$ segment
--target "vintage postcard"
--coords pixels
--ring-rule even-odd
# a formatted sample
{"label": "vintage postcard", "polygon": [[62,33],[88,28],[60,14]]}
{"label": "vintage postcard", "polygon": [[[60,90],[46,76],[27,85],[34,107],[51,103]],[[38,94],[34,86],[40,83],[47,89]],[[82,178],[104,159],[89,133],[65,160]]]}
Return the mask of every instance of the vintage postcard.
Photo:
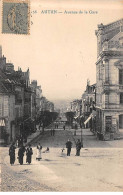
{"label": "vintage postcard", "polygon": [[0,0],[0,191],[3,192],[123,192],[123,95],[123,0],[106,0],[102,1],[98,0]]}

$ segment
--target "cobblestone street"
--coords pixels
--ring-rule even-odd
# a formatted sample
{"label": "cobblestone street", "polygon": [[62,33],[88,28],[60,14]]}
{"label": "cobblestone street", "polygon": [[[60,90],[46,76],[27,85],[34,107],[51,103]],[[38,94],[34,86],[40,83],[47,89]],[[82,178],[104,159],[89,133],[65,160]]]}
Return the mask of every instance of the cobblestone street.
{"label": "cobblestone street", "polygon": [[[8,147],[1,148],[2,150],[2,160],[1,164],[2,168],[2,191],[17,191],[21,192],[26,191],[47,191],[52,192],[59,191],[63,192],[64,191],[123,191],[123,182],[122,178],[123,172],[123,149],[121,146],[120,148],[116,147],[116,141],[107,142],[101,141],[96,141],[94,136],[88,130],[84,131],[83,129],[83,137],[84,147],[81,151],[80,157],[75,157],[75,144],[73,140],[73,132],[67,129],[66,131],[60,130],[56,130],[55,136],[51,136],[49,129],[45,130],[43,137],[42,135],[37,138],[34,143],[32,141],[33,151],[32,165],[27,165],[24,157],[24,165],[19,165],[17,158],[17,149],[16,152],[16,161],[14,166],[9,165]],[[70,157],[66,157],[66,148],[62,154],[61,149],[65,147],[65,143],[69,137],[73,143],[72,153]],[[39,141],[43,147],[42,152],[42,161],[36,161],[36,146]],[[47,146],[51,147],[49,153],[43,153]],[[74,139],[77,139],[79,135],[76,135]],[[112,146],[114,142],[115,147]],[[123,142],[121,139],[120,142]]]}

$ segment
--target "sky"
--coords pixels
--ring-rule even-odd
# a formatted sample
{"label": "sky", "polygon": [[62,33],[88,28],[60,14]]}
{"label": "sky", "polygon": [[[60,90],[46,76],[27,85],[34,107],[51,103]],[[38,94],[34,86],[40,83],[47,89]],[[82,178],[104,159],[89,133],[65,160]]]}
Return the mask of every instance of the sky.
{"label": "sky", "polygon": [[[80,99],[86,87],[87,79],[89,79],[91,84],[96,83],[96,65],[95,65],[97,58],[97,39],[95,33],[98,24],[102,23],[105,25],[120,19],[123,18],[123,1],[113,0],[106,1],[90,0],[69,0],[65,1],[57,0],[46,1],[40,0],[31,0],[30,5],[31,12],[30,19],[31,24],[30,29],[30,35],[0,34],[0,45],[2,45],[3,54],[7,57],[7,62],[13,62],[16,71],[20,67],[25,72],[29,66],[30,72],[30,78],[38,81],[38,85],[41,85],[43,91],[43,95],[49,100],[53,101],[64,100]],[[41,10],[55,10],[63,13],[51,14],[43,14]],[[74,13],[64,13],[69,11]],[[80,9],[83,13],[79,14]],[[75,12],[79,12],[76,15]],[[2,6],[1,0],[0,5]]]}

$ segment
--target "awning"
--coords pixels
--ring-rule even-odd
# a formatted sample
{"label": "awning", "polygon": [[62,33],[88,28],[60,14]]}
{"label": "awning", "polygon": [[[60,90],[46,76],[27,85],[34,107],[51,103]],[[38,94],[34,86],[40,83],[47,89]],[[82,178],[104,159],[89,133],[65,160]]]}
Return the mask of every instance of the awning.
{"label": "awning", "polygon": [[91,114],[84,123],[85,125],[89,122],[93,115]]}
{"label": "awning", "polygon": [[76,119],[80,116],[76,116],[76,117],[73,118]]}
{"label": "awning", "polygon": [[80,118],[84,117],[85,116],[81,115]]}
{"label": "awning", "polygon": [[84,123],[85,125],[89,122],[91,118],[96,116],[96,111],[93,110],[89,117],[87,119]]}
{"label": "awning", "polygon": [[4,119],[0,119],[0,126],[5,126],[5,122]]}

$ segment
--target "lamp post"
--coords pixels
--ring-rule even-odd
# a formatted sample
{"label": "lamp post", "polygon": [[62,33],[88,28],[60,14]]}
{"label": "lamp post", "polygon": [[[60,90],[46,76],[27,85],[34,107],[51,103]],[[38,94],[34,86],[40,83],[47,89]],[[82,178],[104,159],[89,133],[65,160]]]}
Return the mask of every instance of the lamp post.
{"label": "lamp post", "polygon": [[82,114],[80,123],[81,131],[81,144],[83,147],[83,141],[82,130],[84,126],[84,116]]}
{"label": "lamp post", "polygon": [[82,125],[81,127],[81,145],[82,143]]}

